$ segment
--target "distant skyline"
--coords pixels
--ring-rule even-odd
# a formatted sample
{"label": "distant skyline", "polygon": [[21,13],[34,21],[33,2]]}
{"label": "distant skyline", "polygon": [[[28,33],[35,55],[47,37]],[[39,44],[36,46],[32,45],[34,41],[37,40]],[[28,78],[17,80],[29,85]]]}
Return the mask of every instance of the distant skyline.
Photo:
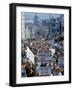
{"label": "distant skyline", "polygon": [[46,13],[39,13],[27,12],[22,12],[22,13],[25,17],[26,20],[34,20],[34,16],[37,15],[38,16],[38,20],[46,19],[50,19],[50,16],[56,18],[61,17],[59,16],[64,14],[58,14]]}

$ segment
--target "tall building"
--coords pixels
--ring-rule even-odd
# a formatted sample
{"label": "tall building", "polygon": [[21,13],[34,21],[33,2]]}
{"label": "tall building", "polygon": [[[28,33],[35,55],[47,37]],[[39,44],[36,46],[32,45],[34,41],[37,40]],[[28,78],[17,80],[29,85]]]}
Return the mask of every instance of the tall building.
{"label": "tall building", "polygon": [[37,14],[34,14],[34,19],[30,19],[28,20],[27,18],[27,21],[24,15],[24,13],[22,13],[22,19],[21,24],[22,22],[21,26],[22,30],[22,39],[41,39],[42,38],[47,39],[51,38],[52,39],[59,35],[60,33],[64,31],[64,15],[61,15],[57,17],[52,16],[51,15],[49,19],[43,19],[41,20],[39,19]]}
{"label": "tall building", "polygon": [[22,11],[21,16],[21,39],[24,40],[26,36],[25,35],[26,31],[25,30],[25,15]]}
{"label": "tall building", "polygon": [[37,26],[39,25],[38,21],[38,17],[36,13],[34,16],[34,25]]}
{"label": "tall building", "polygon": [[61,25],[61,31],[64,32],[64,14],[62,14],[60,15]]}

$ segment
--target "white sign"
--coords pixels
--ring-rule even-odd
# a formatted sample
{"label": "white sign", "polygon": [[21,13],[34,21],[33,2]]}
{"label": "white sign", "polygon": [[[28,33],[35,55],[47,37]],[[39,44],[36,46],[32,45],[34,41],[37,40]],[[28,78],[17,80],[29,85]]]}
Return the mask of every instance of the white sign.
{"label": "white sign", "polygon": [[28,57],[30,61],[34,64],[34,55],[30,49],[29,48],[28,46],[27,48],[26,53],[27,59]]}

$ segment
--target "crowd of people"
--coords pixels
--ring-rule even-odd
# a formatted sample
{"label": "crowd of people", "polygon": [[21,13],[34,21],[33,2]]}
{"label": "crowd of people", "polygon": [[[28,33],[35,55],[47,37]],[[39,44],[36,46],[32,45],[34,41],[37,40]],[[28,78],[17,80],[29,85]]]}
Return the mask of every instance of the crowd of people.
{"label": "crowd of people", "polygon": [[[26,42],[28,43],[26,44],[23,45],[22,50],[22,58],[21,73],[22,78],[23,77],[27,77],[42,76],[59,76],[60,74],[60,76],[64,75],[64,52],[62,49],[61,52],[58,46],[58,48],[54,47],[55,51],[53,55],[51,56],[52,58],[51,62],[50,60],[45,61],[45,59],[44,59],[43,63],[41,59],[39,62],[39,54],[40,50],[42,53],[44,49],[45,53],[51,52],[50,49],[50,43],[49,45],[48,41],[40,40],[42,41],[35,40],[37,41],[33,41],[29,43],[30,42]],[[28,45],[30,49],[33,53],[35,57],[34,60],[34,65],[29,59],[28,57],[27,59],[27,55],[26,51],[27,49],[26,48],[27,44],[28,44]]]}

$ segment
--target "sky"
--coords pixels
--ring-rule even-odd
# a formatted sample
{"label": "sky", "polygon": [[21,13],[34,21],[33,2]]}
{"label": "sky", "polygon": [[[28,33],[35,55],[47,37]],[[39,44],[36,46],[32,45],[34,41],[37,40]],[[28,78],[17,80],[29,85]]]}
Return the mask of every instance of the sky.
{"label": "sky", "polygon": [[51,14],[47,13],[39,13],[27,12],[21,12],[24,13],[26,21],[27,20],[34,20],[34,15],[37,14],[39,20],[46,19],[50,19],[50,15],[52,17],[53,16],[55,18],[60,17],[61,14],[53,14],[49,13]]}

